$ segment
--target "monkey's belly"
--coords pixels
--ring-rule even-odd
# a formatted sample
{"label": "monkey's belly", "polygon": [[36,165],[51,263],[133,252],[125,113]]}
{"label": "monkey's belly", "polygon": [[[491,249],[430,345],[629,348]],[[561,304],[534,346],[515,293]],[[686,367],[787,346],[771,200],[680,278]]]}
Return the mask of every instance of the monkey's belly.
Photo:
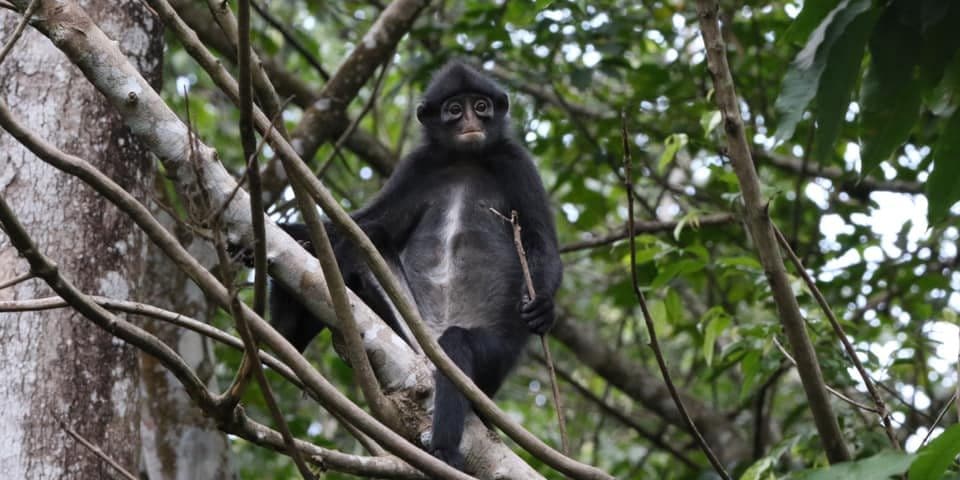
{"label": "monkey's belly", "polygon": [[423,318],[434,335],[438,336],[451,326],[466,328],[491,328],[513,335],[515,329],[523,330],[517,307],[522,289],[519,261],[509,233],[495,216],[484,208],[483,215],[477,215],[478,209],[446,213],[438,219],[440,224],[422,230],[423,234],[414,233],[402,253],[402,261],[409,285]]}

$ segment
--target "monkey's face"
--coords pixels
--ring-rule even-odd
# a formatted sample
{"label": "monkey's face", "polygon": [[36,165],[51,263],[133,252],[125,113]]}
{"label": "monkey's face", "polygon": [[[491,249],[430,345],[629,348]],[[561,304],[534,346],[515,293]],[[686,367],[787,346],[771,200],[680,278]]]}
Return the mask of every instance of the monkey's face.
{"label": "monkey's face", "polygon": [[453,145],[463,150],[475,150],[482,149],[488,142],[494,140],[490,123],[495,119],[494,104],[488,96],[474,94],[464,94],[451,97],[443,102],[440,112],[440,120],[451,140]]}

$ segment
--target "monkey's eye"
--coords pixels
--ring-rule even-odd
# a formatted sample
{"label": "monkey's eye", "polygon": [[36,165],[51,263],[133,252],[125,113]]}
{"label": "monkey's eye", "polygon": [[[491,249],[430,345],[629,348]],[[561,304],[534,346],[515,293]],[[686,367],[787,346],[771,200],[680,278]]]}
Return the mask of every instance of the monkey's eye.
{"label": "monkey's eye", "polygon": [[450,115],[458,116],[462,114],[463,107],[458,103],[453,103],[448,106],[447,111]]}
{"label": "monkey's eye", "polygon": [[487,112],[489,106],[486,100],[478,100],[474,105],[474,109],[477,113],[482,114]]}

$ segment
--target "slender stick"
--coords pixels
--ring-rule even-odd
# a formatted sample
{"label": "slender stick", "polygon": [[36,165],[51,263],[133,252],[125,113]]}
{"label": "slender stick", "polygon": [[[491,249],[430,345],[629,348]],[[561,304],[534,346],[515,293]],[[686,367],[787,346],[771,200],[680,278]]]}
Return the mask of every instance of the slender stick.
{"label": "slender stick", "polygon": [[928,428],[927,432],[921,443],[920,447],[923,447],[927,442],[945,415],[947,411],[949,411],[951,404],[955,401],[960,402],[960,396],[956,393],[954,393],[937,415],[936,419],[933,422]]}
{"label": "slender stick", "polygon": [[9,39],[0,52],[0,62],[1,64],[19,39],[27,25],[30,19],[40,5],[40,0],[32,0],[25,11],[21,20],[16,27]]}
{"label": "slender stick", "polygon": [[804,267],[803,263],[793,250],[782,232],[774,225],[773,230],[781,246],[814,297],[827,318],[835,333],[842,344],[847,355],[859,374],[873,401],[876,406],[876,412],[880,417],[882,425],[890,443],[895,450],[902,450],[893,428],[890,413],[886,405],[869,374],[858,357],[854,348],[840,323],[813,279]]}
{"label": "slender stick", "polygon": [[11,287],[30,279],[34,277],[34,273],[28,272],[16,277],[9,280],[0,282],[0,290]]}
{"label": "slender stick", "polygon": [[102,460],[106,462],[123,477],[129,480],[137,480],[137,477],[132,474],[121,466],[117,461],[108,455],[99,447],[86,439],[81,435],[70,427],[62,420],[58,419],[58,423],[63,430]]}
{"label": "slender stick", "polygon": [[[541,334],[540,339],[549,373],[561,437],[563,455],[569,456],[570,450],[565,421],[555,366],[548,345],[545,334]],[[522,241],[521,230],[517,211],[512,209],[510,218],[506,217],[495,209],[490,208],[491,211],[505,220],[510,222],[513,228],[513,239],[520,262],[530,302],[536,298],[536,294]]]}
{"label": "slender stick", "polygon": [[643,294],[639,287],[636,258],[636,245],[634,219],[634,201],[632,179],[632,157],[627,135],[626,114],[621,113],[621,135],[624,159],[625,180],[627,196],[628,222],[628,234],[630,249],[630,265],[633,290],[638,300],[650,339],[650,346],[653,351],[665,383],[671,396],[686,424],[690,432],[697,442],[718,474],[726,480],[730,480],[731,477],[700,432],[687,411],[672,380],[660,347],[652,317]]}

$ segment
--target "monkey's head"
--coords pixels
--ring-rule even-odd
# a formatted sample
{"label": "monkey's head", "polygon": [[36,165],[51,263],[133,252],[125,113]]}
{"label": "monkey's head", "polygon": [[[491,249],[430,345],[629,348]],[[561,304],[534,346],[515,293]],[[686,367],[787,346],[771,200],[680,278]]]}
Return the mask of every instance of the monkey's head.
{"label": "monkey's head", "polygon": [[423,126],[427,140],[454,151],[471,152],[481,152],[498,143],[507,135],[507,113],[509,109],[509,102],[506,92],[494,82],[460,61],[452,61],[435,74],[417,110],[417,118]]}

